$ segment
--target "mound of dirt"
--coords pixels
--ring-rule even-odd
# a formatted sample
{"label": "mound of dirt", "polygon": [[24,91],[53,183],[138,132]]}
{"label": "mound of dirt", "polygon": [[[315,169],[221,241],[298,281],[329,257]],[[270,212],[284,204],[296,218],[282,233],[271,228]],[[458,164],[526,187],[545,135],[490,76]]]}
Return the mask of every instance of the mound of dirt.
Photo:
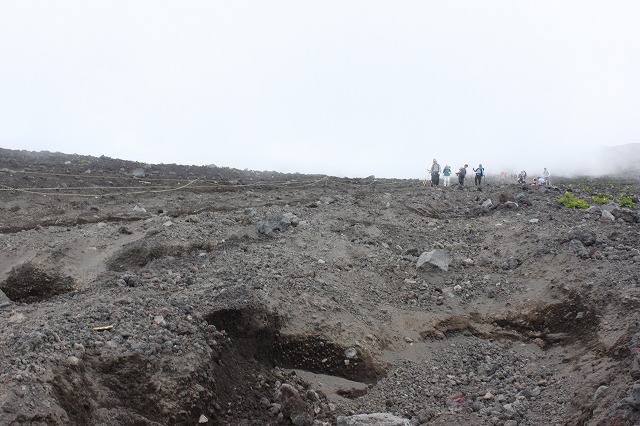
{"label": "mound of dirt", "polygon": [[[634,425],[640,423],[640,226],[637,206],[640,183],[637,179],[555,178],[553,187],[539,187],[490,176],[482,186],[426,187],[419,180],[353,179],[176,165],[151,165],[101,157],[0,150],[0,414],[0,424],[277,425],[395,424],[434,425]],[[567,192],[587,202],[589,209],[569,209],[555,202]]]}
{"label": "mound of dirt", "polygon": [[27,262],[11,269],[4,283],[0,284],[0,288],[10,300],[18,302],[31,303],[48,299],[56,295],[72,291],[74,287],[74,282],[73,278],[69,276],[63,277],[59,272],[48,270],[31,262]]}

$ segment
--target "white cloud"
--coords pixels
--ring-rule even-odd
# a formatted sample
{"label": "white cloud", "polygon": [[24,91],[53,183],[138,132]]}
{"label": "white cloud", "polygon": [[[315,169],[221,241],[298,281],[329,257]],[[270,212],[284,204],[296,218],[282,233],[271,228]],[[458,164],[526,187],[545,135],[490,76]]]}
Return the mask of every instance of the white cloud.
{"label": "white cloud", "polygon": [[592,148],[639,142],[640,76],[640,3],[631,1],[601,2],[502,1],[468,2],[303,2],[285,1],[187,2],[44,2],[40,1],[4,2],[0,10],[0,145],[7,148],[86,153],[152,162],[229,165],[233,167],[359,176],[421,177],[434,156],[454,166],[481,162],[490,170],[512,168],[568,170],[590,161]]}

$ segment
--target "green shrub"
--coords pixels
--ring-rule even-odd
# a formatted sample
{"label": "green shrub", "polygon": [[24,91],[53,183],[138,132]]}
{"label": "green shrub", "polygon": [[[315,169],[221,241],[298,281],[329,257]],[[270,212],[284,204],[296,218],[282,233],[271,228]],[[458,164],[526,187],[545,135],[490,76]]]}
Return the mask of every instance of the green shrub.
{"label": "green shrub", "polygon": [[586,209],[590,207],[588,203],[581,199],[574,196],[571,192],[566,192],[562,198],[555,201],[555,202],[568,208],[575,208]]}
{"label": "green shrub", "polygon": [[618,197],[618,202],[621,207],[627,207],[635,209],[636,206],[631,196],[626,196],[622,195]]}
{"label": "green shrub", "polygon": [[613,199],[612,195],[606,194],[599,194],[597,195],[592,197],[592,201],[595,203],[600,204],[606,204],[610,203]]}

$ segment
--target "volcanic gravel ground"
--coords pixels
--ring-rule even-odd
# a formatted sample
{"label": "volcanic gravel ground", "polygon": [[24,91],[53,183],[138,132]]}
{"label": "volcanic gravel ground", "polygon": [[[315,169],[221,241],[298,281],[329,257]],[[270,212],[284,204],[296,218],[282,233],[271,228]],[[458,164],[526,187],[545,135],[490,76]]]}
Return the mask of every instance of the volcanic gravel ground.
{"label": "volcanic gravel ground", "polygon": [[[640,423],[640,356],[639,309],[640,219],[637,208],[619,206],[623,194],[638,203],[638,179],[556,178],[554,187],[535,187],[489,176],[482,187],[429,187],[418,180],[354,179],[247,171],[226,168],[143,164],[101,157],[0,150],[0,401],[0,424],[85,424],[358,425],[362,424],[489,425],[634,425]],[[589,209],[568,209],[555,202],[568,191],[592,204]],[[595,194],[608,194],[614,201],[603,206],[592,201]]]}

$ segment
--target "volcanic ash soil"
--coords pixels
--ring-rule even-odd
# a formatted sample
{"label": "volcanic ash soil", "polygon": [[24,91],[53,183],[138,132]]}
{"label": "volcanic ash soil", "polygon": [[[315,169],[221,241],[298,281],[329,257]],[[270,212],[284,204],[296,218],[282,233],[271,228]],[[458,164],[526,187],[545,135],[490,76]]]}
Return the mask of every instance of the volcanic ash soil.
{"label": "volcanic ash soil", "polygon": [[[164,425],[183,424],[240,425],[634,425],[640,423],[640,351],[639,310],[640,220],[637,209],[616,204],[617,195],[639,195],[639,180],[559,179],[554,187],[537,187],[489,177],[482,187],[429,187],[418,180],[352,179],[190,166],[142,164],[101,157],[0,150],[0,424]],[[555,202],[567,191],[591,203],[590,209],[568,209]],[[594,193],[609,193],[614,201],[603,206],[590,201]]]}

